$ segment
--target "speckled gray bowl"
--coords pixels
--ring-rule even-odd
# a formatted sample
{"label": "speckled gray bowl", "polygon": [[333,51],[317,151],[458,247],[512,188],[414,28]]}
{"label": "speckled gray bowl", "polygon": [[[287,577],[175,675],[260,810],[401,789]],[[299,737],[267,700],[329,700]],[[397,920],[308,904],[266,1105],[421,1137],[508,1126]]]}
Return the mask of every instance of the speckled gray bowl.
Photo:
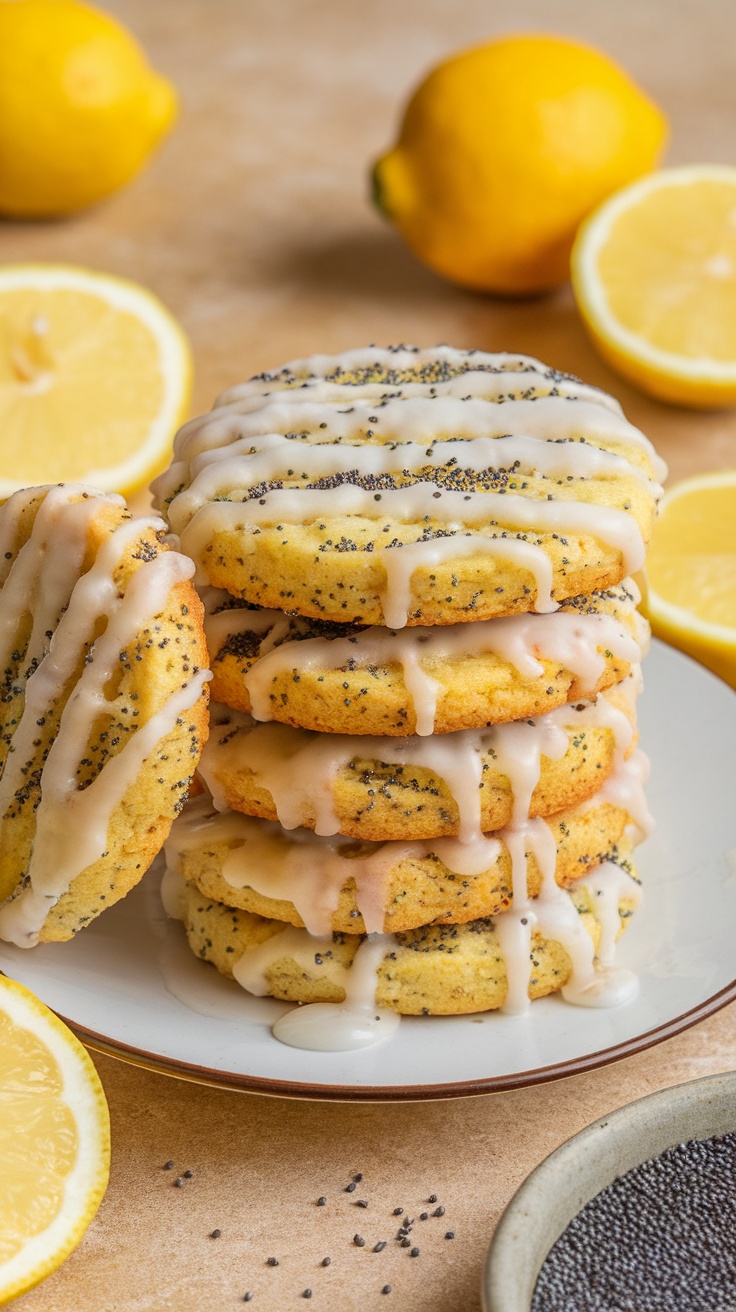
{"label": "speckled gray bowl", "polygon": [[484,1312],[529,1312],[538,1274],[550,1249],[579,1210],[619,1176],[681,1142],[692,1139],[705,1139],[736,1130],[736,1072],[700,1079],[649,1095],[599,1120],[569,1140],[540,1164],[521,1186],[503,1214],[490,1247],[483,1278],[482,1301]]}

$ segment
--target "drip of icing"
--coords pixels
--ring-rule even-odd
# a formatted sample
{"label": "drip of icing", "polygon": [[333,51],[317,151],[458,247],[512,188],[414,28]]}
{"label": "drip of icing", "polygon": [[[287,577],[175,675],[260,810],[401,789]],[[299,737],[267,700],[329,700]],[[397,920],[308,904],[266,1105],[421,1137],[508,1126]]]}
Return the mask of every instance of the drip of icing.
{"label": "drip of icing", "polygon": [[528,814],[530,799],[538,782],[542,756],[559,760],[568,748],[568,735],[586,724],[610,729],[614,736],[617,761],[622,761],[633,739],[632,719],[603,694],[593,703],[564,706],[535,719],[430,738],[411,737],[396,739],[363,736],[299,732],[278,723],[255,726],[251,717],[213,704],[211,733],[198,767],[218,811],[227,812],[227,799],[222,781],[240,770],[251,771],[261,785],[271,794],[281,826],[291,829],[302,824],[305,808],[315,812],[317,834],[336,834],[340,826],[333,799],[336,776],[356,760],[427,769],[444,781],[459,809],[459,839],[469,845],[482,833],[481,789],[484,759],[494,760],[510,781],[517,819]]}
{"label": "drip of icing", "polygon": [[328,935],[343,887],[351,879],[355,882],[356,902],[368,933],[383,932],[386,902],[385,887],[388,873],[401,862],[435,856],[451,871],[462,876],[476,876],[494,867],[501,853],[501,844],[495,836],[476,835],[472,840],[442,839],[409,842],[361,843],[338,836],[328,839],[299,828],[287,835],[279,825],[232,813],[220,815],[212,811],[208,798],[202,796],[189,803],[177,821],[166,844],[167,861],[172,871],[181,872],[183,855],[199,848],[224,843],[231,847],[222,864],[222,877],[234,888],[248,887],[267,897],[292,903],[311,935]]}
{"label": "drip of icing", "polygon": [[392,1036],[398,1028],[400,1017],[397,1012],[376,1006],[376,995],[380,965],[395,940],[386,935],[368,936],[360,945],[345,979],[345,1000],[341,1003],[319,1003],[302,1006],[288,1012],[273,1025],[272,1032],[276,1038],[289,1046],[318,1051],[351,1051],[374,1045]]}
{"label": "drip of icing", "polygon": [[[310,638],[279,644],[280,635],[269,629],[268,621],[259,615],[255,626],[246,621],[241,629],[267,630],[268,651],[262,650],[244,678],[254,718],[266,721],[272,719],[270,693],[274,680],[286,673],[304,674],[315,669],[399,665],[415,711],[418,735],[433,734],[440,685],[429,670],[438,663],[491,653],[511,665],[523,679],[539,678],[544,670],[539,654],[571,672],[580,683],[582,693],[592,691],[606,666],[605,649],[617,658],[632,663],[640,661],[642,647],[621,621],[606,613],[580,615],[572,610],[545,615],[519,615],[437,628],[417,627],[403,633],[371,626],[357,638]],[[234,625],[226,619],[234,612],[226,612],[223,627],[232,633]],[[407,593],[395,602],[400,609],[409,602]]]}
{"label": "drip of icing", "polygon": [[644,752],[637,748],[625,759],[619,761],[615,769],[592,799],[582,805],[584,809],[590,809],[591,803],[598,804],[609,803],[627,811],[631,819],[633,830],[633,837],[636,842],[641,842],[653,832],[655,824],[647,805],[644,790],[644,786],[649,777],[650,767],[649,759]]}
{"label": "drip of icing", "polygon": [[162,877],[160,891],[162,904],[168,917],[181,921],[185,920],[185,884],[180,874],[176,871],[167,866]]}
{"label": "drip of icing", "polygon": [[563,1000],[574,1005],[605,1008],[624,1004],[636,997],[639,987],[638,977],[632,971],[614,965],[615,945],[620,929],[619,902],[625,899],[638,906],[642,896],[640,885],[621,867],[612,862],[604,862],[581,879],[580,883],[588,888],[595,900],[595,914],[600,926],[596,971],[593,979],[587,983],[574,975],[562,991]]}
{"label": "drip of icing", "polygon": [[[110,816],[139,772],[145,758],[198,699],[209,673],[204,670],[183,684],[143,726],[137,728],[86,789],[78,791],[76,772],[96,718],[116,708],[104,692],[118,665],[119,655],[153,617],[161,612],[174,585],[192,576],[191,563],[175,552],[165,552],[142,564],[130,580],[121,599],[113,573],[131,539],[145,527],[164,528],[159,520],[124,521],[103,544],[91,569],[77,581],[45,656],[27,682],[25,704],[0,787],[0,804],[4,813],[19,784],[37,719],[55,704],[75,670],[81,655],[92,644],[96,623],[105,616],[108,626],[91,648],[85,667],[63,710],[56,735],[43,766],[32,857],[23,887],[0,910],[0,936],[23,947],[32,946],[50,909],[67,890],[75,877],[104,853]],[[90,513],[88,501],[69,503],[70,489],[63,489],[68,509],[86,529]],[[12,570],[0,597],[0,610],[15,602]],[[42,561],[36,581],[43,599],[49,574]],[[61,567],[53,560],[50,569],[55,581]]]}
{"label": "drip of icing", "polygon": [[[447,491],[428,481],[382,491],[378,502],[375,493],[350,484],[340,486],[340,515],[353,515],[371,520],[390,519],[406,522],[434,521],[446,527],[442,535],[379,550],[387,575],[386,594],[391,596],[391,575],[401,555],[410,547],[414,549],[412,572],[427,561],[434,566],[459,554],[473,554],[471,547],[458,545],[468,538],[478,552],[493,552],[495,546],[504,559],[515,558],[520,568],[532,571],[529,547],[534,547],[537,574],[542,570],[541,555],[550,565],[543,549],[513,536],[513,530],[582,534],[599,540],[621,554],[625,572],[632,573],[642,567],[645,549],[640,529],[630,513],[602,505],[571,500],[537,500],[510,493]],[[280,522],[306,524],[333,513],[334,489],[296,489],[270,491],[261,498],[247,501],[216,501],[203,505],[186,525],[180,523],[171,504],[172,527],[181,534],[182,547],[202,569],[208,545],[218,533],[274,525]],[[547,587],[543,590],[539,573],[537,609],[554,609]],[[402,627],[401,616],[394,613],[388,627]],[[468,534],[466,524],[480,528],[479,534]],[[505,525],[495,535],[486,529]]]}

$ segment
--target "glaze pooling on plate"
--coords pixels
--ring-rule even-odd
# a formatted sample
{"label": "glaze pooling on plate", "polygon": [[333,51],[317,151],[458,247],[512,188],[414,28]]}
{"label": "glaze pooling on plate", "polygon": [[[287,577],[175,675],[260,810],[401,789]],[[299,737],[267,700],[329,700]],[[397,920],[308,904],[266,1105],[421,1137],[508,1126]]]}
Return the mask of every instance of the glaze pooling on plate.
{"label": "glaze pooling on plate", "polygon": [[[562,597],[574,595],[588,568],[591,588],[615,583],[641,566],[663,469],[646,439],[626,421],[610,398],[528,358],[439,349],[375,350],[298,362],[230,391],[210,415],[190,423],[177,436],[174,463],[154,485],[158,500],[199,570],[199,581],[220,584],[260,605],[286,595],[291,610],[335,620],[358,618],[400,628],[409,623],[449,623],[531,610],[552,612]],[[462,582],[447,614],[432,595],[434,574],[444,587],[450,563]],[[311,577],[299,586],[293,575],[312,558]],[[338,585],[337,563],[346,578]],[[283,570],[276,562],[280,541]]]}
{"label": "glaze pooling on plate", "polygon": [[[523,1005],[526,990],[526,1003],[572,983],[571,1002],[590,989],[585,1001],[602,1007],[618,1001],[612,989],[593,986],[616,981],[596,968],[595,944],[599,934],[595,900],[582,877],[566,892],[551,881],[531,908],[530,936],[526,939],[526,925],[508,913],[459,925],[425,927],[392,935],[312,935],[283,923],[233,909],[203,896],[192,884],[184,884],[184,921],[192,952],[258,995],[268,994],[290,1002],[344,1004],[349,993],[350,1007],[364,1012],[372,1004],[409,1015],[454,1015]],[[615,855],[614,866],[622,866],[627,879],[608,873],[623,929],[639,897],[639,888],[623,850]],[[367,942],[371,944],[371,958],[378,971],[361,973],[362,984],[350,985],[352,964]],[[499,928],[505,923],[513,932],[501,935]]]}

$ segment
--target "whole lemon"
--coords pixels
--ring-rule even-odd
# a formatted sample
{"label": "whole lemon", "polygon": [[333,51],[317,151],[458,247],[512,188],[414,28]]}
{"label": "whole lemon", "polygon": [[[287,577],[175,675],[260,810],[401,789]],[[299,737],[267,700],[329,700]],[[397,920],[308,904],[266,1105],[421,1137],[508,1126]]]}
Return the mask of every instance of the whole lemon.
{"label": "whole lemon", "polygon": [[79,0],[0,0],[0,214],[18,217],[41,217],[67,214],[98,201],[118,189],[137,173],[176,115],[176,93],[169,82],[151,69],[140,46],[116,20]]}
{"label": "whole lemon", "polygon": [[467,287],[505,294],[528,294],[550,289],[568,278],[570,249],[578,224],[605,196],[654,167],[666,140],[667,124],[663,114],[613,62],[592,47],[551,35],[511,35],[456,55],[436,67],[414,93],[406,109],[397,145],[376,163],[373,176],[376,204],[395,224],[415,253],[437,272]]}

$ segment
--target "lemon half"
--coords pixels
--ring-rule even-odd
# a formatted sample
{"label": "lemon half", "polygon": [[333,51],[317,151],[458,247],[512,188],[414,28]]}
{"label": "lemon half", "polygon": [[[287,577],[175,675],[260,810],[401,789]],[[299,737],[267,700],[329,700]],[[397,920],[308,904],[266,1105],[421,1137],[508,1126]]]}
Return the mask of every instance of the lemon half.
{"label": "lemon half", "polygon": [[716,407],[736,403],[736,168],[711,164],[662,170],[622,190],[603,204],[581,228],[572,251],[572,282],[580,312],[602,356],[625,378],[659,399],[699,407]]}
{"label": "lemon half", "polygon": [[649,547],[647,561],[647,608],[654,633],[689,654],[736,687],[736,469],[695,476],[674,485],[664,497]]}
{"label": "lemon half", "polygon": [[143,486],[170,460],[172,436],[184,416],[192,384],[190,350],[182,329],[160,301],[143,287],[120,278],[66,265],[16,264],[0,267],[0,497],[7,497],[19,487],[63,481],[83,482],[106,491],[129,493]]}
{"label": "lemon half", "polygon": [[0,975],[0,1285],[0,1304],[4,1304],[30,1289],[59,1266],[80,1241],[99,1206],[107,1186],[110,1154],[108,1109],[101,1083],[87,1052],[65,1025],[26,988]]}

